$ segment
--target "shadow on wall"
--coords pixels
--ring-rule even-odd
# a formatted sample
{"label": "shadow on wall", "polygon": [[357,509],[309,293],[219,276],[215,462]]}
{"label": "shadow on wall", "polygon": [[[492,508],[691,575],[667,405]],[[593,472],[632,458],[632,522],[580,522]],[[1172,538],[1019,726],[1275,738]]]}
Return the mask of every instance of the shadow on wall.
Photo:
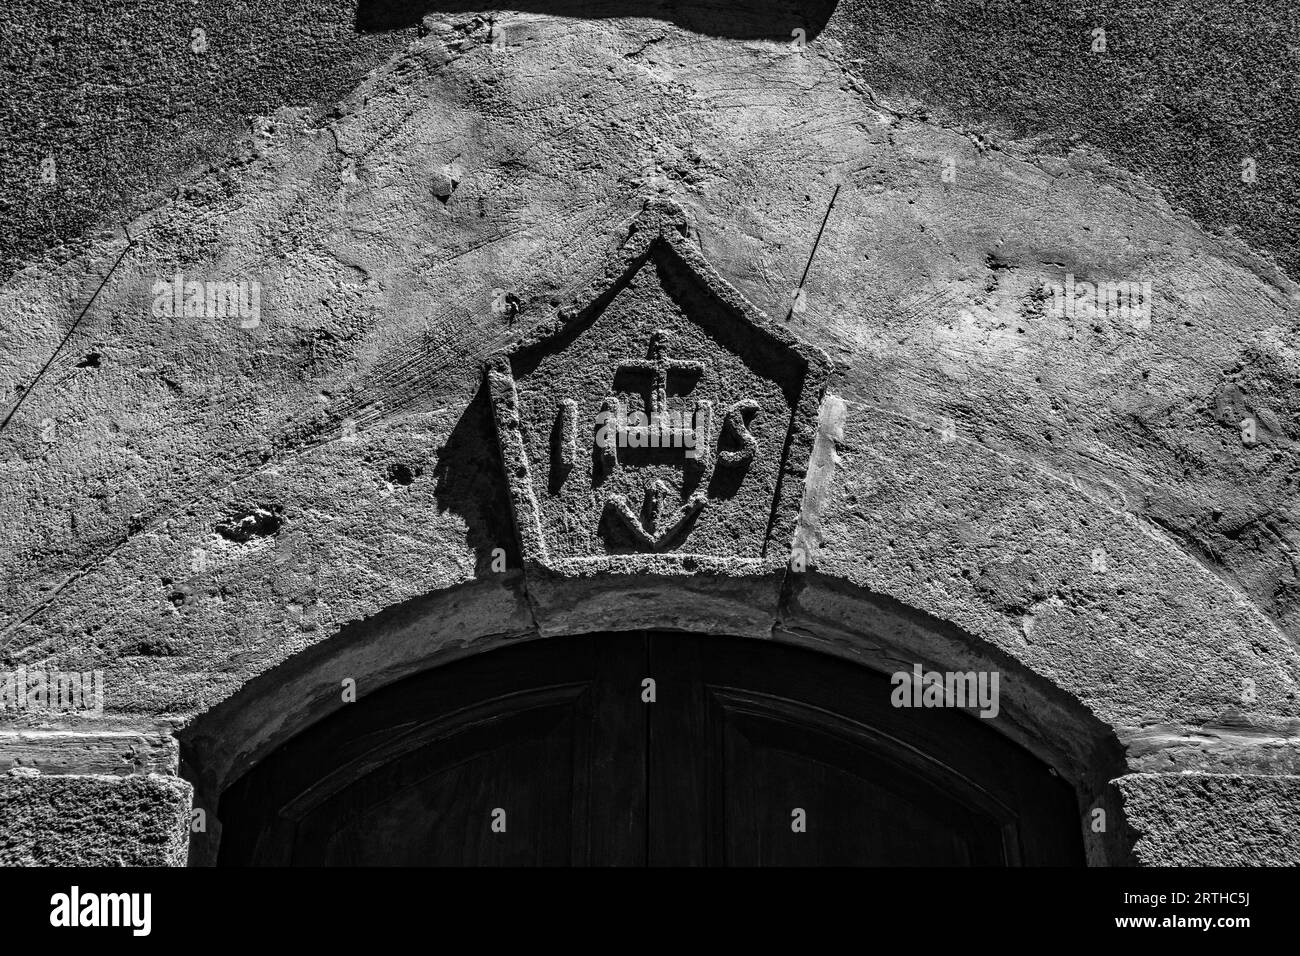
{"label": "shadow on wall", "polygon": [[[826,25],[839,0],[513,0],[503,8],[511,11],[590,19],[637,17],[661,19],[701,34],[739,39],[789,39],[794,29],[803,29],[808,40],[815,38]],[[408,28],[418,25],[425,15],[488,12],[494,9],[479,0],[359,0],[356,15],[356,28],[364,33]]]}
{"label": "shadow on wall", "polygon": [[467,528],[466,543],[474,552],[477,578],[490,574],[497,548],[503,551],[507,567],[518,568],[521,561],[510,504],[485,385],[482,383],[439,452],[434,472],[435,490],[439,512],[451,511],[463,519]]}

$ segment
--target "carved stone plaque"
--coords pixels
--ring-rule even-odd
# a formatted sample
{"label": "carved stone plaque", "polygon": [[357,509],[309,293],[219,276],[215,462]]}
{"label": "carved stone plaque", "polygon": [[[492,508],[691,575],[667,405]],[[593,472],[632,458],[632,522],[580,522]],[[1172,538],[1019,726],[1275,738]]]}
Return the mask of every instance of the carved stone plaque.
{"label": "carved stone plaque", "polygon": [[820,350],[804,345],[753,307],[703,259],[689,235],[681,209],[653,200],[633,223],[601,280],[591,285],[573,307],[488,364],[488,385],[525,561],[570,574],[597,569],[691,573],[698,570],[746,570],[787,560],[828,364]]}

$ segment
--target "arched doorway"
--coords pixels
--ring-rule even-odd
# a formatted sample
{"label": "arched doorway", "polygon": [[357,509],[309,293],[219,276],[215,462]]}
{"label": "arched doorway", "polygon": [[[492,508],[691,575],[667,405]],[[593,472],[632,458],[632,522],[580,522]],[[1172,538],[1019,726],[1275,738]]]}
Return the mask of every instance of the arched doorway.
{"label": "arched doorway", "polygon": [[232,785],[221,798],[221,864],[340,865],[605,865],[1015,865],[1084,863],[1074,790],[1035,758],[972,715],[949,709],[895,708],[889,678],[856,665],[801,649],[756,640],[665,632],[626,632],[539,640],[489,652],[415,675],[351,703],[284,744]]}

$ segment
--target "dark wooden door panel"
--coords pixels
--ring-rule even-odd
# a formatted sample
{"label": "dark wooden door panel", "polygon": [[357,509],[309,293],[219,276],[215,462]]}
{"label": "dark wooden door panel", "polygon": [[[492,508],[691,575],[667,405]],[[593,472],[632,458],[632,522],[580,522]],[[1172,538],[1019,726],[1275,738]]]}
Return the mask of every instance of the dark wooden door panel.
{"label": "dark wooden door panel", "polygon": [[312,808],[297,821],[293,860],[302,865],[562,865],[571,864],[575,735],[579,727],[573,707],[547,713],[527,712],[406,754],[369,773]]}
{"label": "dark wooden door panel", "polygon": [[807,714],[797,723],[788,702],[763,714],[755,713],[755,699],[746,699],[746,710],[732,709],[720,694],[714,710],[722,730],[722,754],[713,771],[720,779],[725,840],[724,862],[729,865],[1006,865],[1004,841],[1009,814],[1001,820],[994,809],[977,807],[977,796],[923,775],[913,767],[863,746],[871,737],[855,734],[853,725],[838,727],[824,715]]}
{"label": "dark wooden door panel", "polygon": [[[644,668],[645,636],[637,634],[541,641],[447,665],[360,698],[285,745],[227,791],[220,810],[224,828],[220,862],[232,864],[327,865],[554,865],[599,863],[634,866],[644,861],[645,718],[638,687]],[[504,811],[505,832],[492,830],[495,810]]]}
{"label": "dark wooden door panel", "polygon": [[600,866],[643,866],[646,860],[646,779],[647,707],[641,700],[641,681],[646,675],[648,636],[640,632],[629,635],[604,635],[614,640],[579,638],[588,642],[596,678],[591,683],[584,713],[587,748],[577,768],[584,776],[575,791],[579,798],[574,806],[575,832],[574,860],[577,864]]}
{"label": "dark wooden door panel", "polygon": [[[1082,862],[1082,850],[1072,792],[1039,762],[971,716],[947,710],[901,710],[891,707],[888,678],[822,655],[758,641],[708,636],[634,633],[545,640],[486,654],[419,675],[363,697],[291,741],[230,788],[222,801],[222,863],[317,865],[1008,865]],[[642,679],[656,680],[656,702],[642,702]]]}
{"label": "dark wooden door panel", "polygon": [[[812,652],[776,645],[705,636],[689,639],[657,634],[650,643],[651,672],[659,681],[659,701],[652,710],[649,752],[650,863],[664,865],[971,865],[1078,864],[1083,856],[1072,792],[1041,763],[970,715],[944,709],[910,710],[893,708],[889,678]],[[806,832],[792,830],[794,809],[806,812]]]}

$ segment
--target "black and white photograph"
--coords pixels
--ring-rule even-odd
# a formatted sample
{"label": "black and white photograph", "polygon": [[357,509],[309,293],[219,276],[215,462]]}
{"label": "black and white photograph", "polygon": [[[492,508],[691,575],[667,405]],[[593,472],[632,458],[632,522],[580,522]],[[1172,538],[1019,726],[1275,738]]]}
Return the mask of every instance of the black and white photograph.
{"label": "black and white photograph", "polygon": [[[749,911],[788,877],[580,877],[596,869],[795,869],[921,922],[937,899],[1020,900],[1008,939],[1208,936],[1238,944],[1283,913],[1276,876],[1300,863],[1300,16],[1291,0],[526,0],[486,9],[468,0],[16,0],[0,11],[0,903],[8,923],[92,940],[193,939],[195,893],[226,914],[318,892],[315,931],[342,900],[461,884],[484,894],[747,892]],[[544,877],[411,875],[411,868],[567,870]],[[394,925],[424,925],[414,901]]]}

